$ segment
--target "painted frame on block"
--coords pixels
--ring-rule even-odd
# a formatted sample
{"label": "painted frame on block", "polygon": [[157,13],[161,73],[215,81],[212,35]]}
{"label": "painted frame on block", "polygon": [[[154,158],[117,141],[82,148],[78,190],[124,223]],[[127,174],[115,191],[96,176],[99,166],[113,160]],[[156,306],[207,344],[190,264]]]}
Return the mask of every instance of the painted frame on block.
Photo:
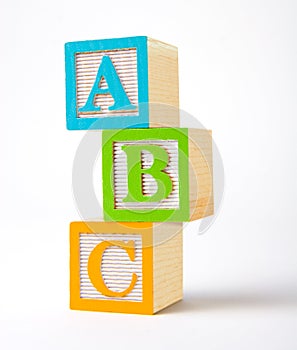
{"label": "painted frame on block", "polygon": [[[76,42],[70,42],[65,44],[65,59],[66,81],[66,113],[67,129],[72,130],[85,130],[92,129],[96,130],[103,129],[138,128],[149,128],[148,85],[148,64],[147,37],[143,36],[138,37],[133,37],[113,39],[96,40]],[[101,51],[126,49],[135,48],[137,57],[137,71],[138,93],[138,115],[133,116],[123,115],[93,118],[78,118],[77,92],[76,65],[76,53],[87,53]]]}
{"label": "painted frame on block", "polygon": [[[148,222],[175,222],[188,221],[190,216],[189,195],[188,137],[188,130],[181,128],[151,128],[149,129],[141,129],[133,130],[129,129],[119,130],[104,130],[102,133],[102,161],[103,195],[103,199],[104,221],[126,221],[135,222],[139,221]],[[125,141],[140,141],[142,140],[176,140],[178,143],[178,161],[179,191],[179,208],[175,209],[142,209],[138,212],[134,209],[119,209],[115,208],[114,170],[114,164],[113,146],[114,142]]]}
{"label": "painted frame on block", "polygon": [[[70,225],[70,309],[77,310],[115,312],[146,314],[153,314],[153,223],[130,223],[82,222],[72,222]],[[86,234],[100,233],[101,234],[136,234],[142,236],[142,263],[143,293],[141,302],[91,299],[81,298],[80,293],[80,242],[79,237],[81,233]]]}

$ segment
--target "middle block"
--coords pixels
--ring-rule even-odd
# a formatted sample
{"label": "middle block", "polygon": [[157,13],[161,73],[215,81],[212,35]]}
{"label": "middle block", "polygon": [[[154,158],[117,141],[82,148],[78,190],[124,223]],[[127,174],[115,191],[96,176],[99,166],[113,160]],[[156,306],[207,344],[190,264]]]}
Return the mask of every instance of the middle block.
{"label": "middle block", "polygon": [[211,132],[207,130],[197,129],[167,128],[150,129],[141,129],[108,130],[102,132],[103,199],[104,217],[105,221],[112,221],[183,222],[197,219],[213,214],[212,165],[212,143]]}

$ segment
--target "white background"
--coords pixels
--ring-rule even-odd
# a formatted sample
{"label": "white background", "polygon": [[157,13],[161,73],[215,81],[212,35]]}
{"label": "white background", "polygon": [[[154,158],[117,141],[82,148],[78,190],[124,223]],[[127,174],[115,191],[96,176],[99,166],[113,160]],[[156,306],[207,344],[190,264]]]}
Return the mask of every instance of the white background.
{"label": "white background", "polygon": [[[144,1],[76,1],[1,0],[0,9],[1,63],[0,68],[1,118],[0,141],[1,164],[0,281],[0,349],[98,349],[105,348],[182,349],[270,349],[295,350],[297,346],[297,258],[296,187],[297,47],[297,2],[284,0],[166,1],[156,0]],[[219,218],[205,235],[197,236],[197,222],[186,226],[184,241],[184,301],[155,316],[142,316],[68,311],[68,223],[79,218],[72,200],[71,183],[72,160],[84,132],[65,130],[64,42],[70,41],[130,36],[145,35],[174,44],[179,47],[180,93],[181,108],[196,116],[207,128],[211,128],[223,158],[226,175],[225,197]]]}

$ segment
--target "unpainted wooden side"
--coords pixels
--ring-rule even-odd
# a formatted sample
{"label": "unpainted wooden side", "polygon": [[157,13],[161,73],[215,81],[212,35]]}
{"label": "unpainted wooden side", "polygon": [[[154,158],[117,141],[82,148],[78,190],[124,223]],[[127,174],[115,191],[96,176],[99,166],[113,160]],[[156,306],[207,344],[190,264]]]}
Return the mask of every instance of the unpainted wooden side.
{"label": "unpainted wooden side", "polygon": [[179,89],[178,66],[178,49],[171,45],[149,38],[148,39],[148,69],[149,91],[149,103],[150,127],[179,127]]}
{"label": "unpainted wooden side", "polygon": [[153,230],[153,243],[154,241],[153,254],[153,312],[155,313],[176,302],[183,298],[183,236],[182,223],[154,223]]}
{"label": "unpainted wooden side", "polygon": [[188,129],[189,145],[189,174],[190,206],[190,220],[196,220],[206,216],[213,215],[214,211],[213,186],[213,170],[212,147],[212,133],[210,130],[198,129]]}

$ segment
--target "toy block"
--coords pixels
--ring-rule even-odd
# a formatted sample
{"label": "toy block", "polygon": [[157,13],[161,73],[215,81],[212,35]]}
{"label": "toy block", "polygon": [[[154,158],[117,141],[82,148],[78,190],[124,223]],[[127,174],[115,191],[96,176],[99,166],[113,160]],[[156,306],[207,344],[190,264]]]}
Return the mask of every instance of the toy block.
{"label": "toy block", "polygon": [[178,55],[176,47],[145,37],[124,38],[65,43],[66,81],[66,109],[67,129],[72,130],[101,129],[146,128],[156,126],[179,127],[179,111]]}
{"label": "toy block", "polygon": [[102,311],[145,314],[153,314],[182,299],[182,223],[122,223],[100,222],[73,222],[70,226],[70,308],[76,310]]}
{"label": "toy block", "polygon": [[102,158],[103,180],[103,205],[105,221],[117,221],[178,222],[195,220],[213,214],[212,157],[212,139],[210,131],[199,129],[161,128],[156,129],[123,130],[106,130],[102,132]]}

